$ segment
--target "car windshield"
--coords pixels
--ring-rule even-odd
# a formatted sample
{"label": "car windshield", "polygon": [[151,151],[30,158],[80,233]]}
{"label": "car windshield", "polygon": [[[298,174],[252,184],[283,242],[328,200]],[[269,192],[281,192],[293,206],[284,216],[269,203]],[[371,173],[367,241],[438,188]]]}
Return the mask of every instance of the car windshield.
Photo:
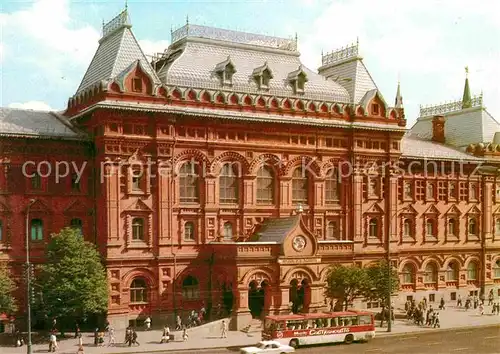
{"label": "car windshield", "polygon": [[267,344],[262,342],[259,342],[256,347],[260,349],[264,349],[265,348]]}

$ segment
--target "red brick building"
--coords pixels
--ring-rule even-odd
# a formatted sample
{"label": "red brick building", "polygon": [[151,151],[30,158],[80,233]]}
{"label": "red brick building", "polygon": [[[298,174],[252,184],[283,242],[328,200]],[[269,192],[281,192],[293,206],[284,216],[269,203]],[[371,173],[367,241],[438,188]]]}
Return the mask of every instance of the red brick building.
{"label": "red brick building", "polygon": [[[29,213],[32,252],[43,261],[39,250],[50,234],[67,225],[80,226],[86,239],[97,243],[105,257],[110,286],[109,319],[118,327],[147,314],[155,321],[171,316],[174,311],[221,305],[232,308],[237,328],[245,327],[251,317],[266,312],[312,311],[326,307],[323,291],[327,266],[336,263],[365,265],[388,256],[400,272],[401,290],[395,301],[426,295],[430,301],[498,288],[500,281],[500,181],[497,176],[500,126],[483,107],[482,97],[471,97],[467,79],[462,100],[452,104],[423,108],[416,124],[408,132],[399,87],[394,107],[388,106],[364,64],[356,44],[325,55],[317,73],[301,64],[296,41],[187,24],[172,33],[172,45],[150,62],[139,47],[125,11],[104,26],[99,48],[64,114],[1,109],[3,173],[0,178],[1,261],[10,262],[17,269],[23,260],[25,219],[30,198],[36,200]],[[62,183],[46,171],[59,161],[68,161],[70,170]],[[22,167],[33,159],[24,176],[47,159],[38,172],[46,177],[23,177]],[[362,303],[358,306],[373,308],[379,304]],[[83,177],[77,181],[83,163]]]}

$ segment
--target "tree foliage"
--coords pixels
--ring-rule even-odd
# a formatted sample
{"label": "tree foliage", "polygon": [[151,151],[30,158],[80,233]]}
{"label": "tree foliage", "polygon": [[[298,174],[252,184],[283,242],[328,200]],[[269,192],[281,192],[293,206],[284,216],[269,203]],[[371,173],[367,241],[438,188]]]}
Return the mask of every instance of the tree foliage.
{"label": "tree foliage", "polygon": [[0,266],[0,314],[11,314],[17,311],[17,305],[13,293],[15,291],[16,287],[15,283],[12,279],[10,272],[5,266]]}
{"label": "tree foliage", "polygon": [[363,295],[368,281],[366,271],[362,268],[352,266],[334,265],[329,271],[327,275],[327,284],[325,294],[328,297],[332,299],[338,299],[345,309],[347,309],[349,304],[353,302],[357,298]]}
{"label": "tree foliage", "polygon": [[[377,301],[387,305],[388,303],[388,298],[389,288],[391,294],[397,292],[399,285],[399,277],[396,269],[388,264],[385,260],[383,260],[366,268],[366,270],[368,281],[364,296],[371,301]],[[389,273],[391,276],[389,279]]]}
{"label": "tree foliage", "polygon": [[105,269],[101,261],[100,255],[93,244],[85,242],[79,231],[69,228],[65,228],[58,234],[53,234],[51,240],[46,249],[46,262],[41,267],[37,281],[41,294],[39,301],[40,308],[47,317],[70,318],[76,319],[103,313],[107,310],[108,302],[108,288]]}
{"label": "tree foliage", "polygon": [[389,279],[388,275],[391,274],[390,282],[391,294],[397,291],[399,287],[399,282],[397,270],[392,267],[388,267],[388,262],[381,261],[364,268],[353,266],[333,265],[327,274],[327,284],[325,294],[328,298],[339,300],[343,305],[344,310],[347,310],[349,304],[357,298],[361,297],[371,301],[378,301],[383,303],[387,303],[387,299],[389,286]]}

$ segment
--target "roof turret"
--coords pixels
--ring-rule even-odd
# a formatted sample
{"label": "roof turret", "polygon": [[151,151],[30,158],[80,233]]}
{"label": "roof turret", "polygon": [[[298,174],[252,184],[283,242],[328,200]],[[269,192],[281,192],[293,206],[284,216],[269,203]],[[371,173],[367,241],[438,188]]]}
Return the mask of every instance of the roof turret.
{"label": "roof turret", "polygon": [[131,30],[131,24],[127,6],[123,11],[106,24],[103,24],[102,33],[102,37],[99,41],[99,46],[76,92],[75,96],[98,84],[108,84],[117,77],[133,63],[139,61],[141,66],[149,77],[151,77],[155,84],[162,84],[144,54]]}

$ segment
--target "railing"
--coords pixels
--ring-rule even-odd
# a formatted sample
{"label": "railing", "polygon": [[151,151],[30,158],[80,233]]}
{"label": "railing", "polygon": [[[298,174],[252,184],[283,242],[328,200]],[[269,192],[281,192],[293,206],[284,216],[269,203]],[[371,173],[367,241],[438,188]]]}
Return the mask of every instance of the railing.
{"label": "railing", "polygon": [[[456,101],[450,102],[442,104],[425,106],[420,106],[420,117],[432,116],[462,110],[463,103],[460,99]],[[483,100],[483,96],[482,94],[478,96],[474,96],[471,100],[471,107],[477,107],[482,106]]]}
{"label": "railing", "polygon": [[102,36],[103,38],[105,37],[119,28],[123,26],[130,26],[130,23],[127,9],[125,9],[118,15],[110,21],[107,24],[103,25],[102,32],[103,32]]}
{"label": "railing", "polygon": [[339,62],[348,59],[353,58],[358,56],[359,52],[359,42],[357,41],[356,43],[341,49],[322,55],[322,66],[327,65]]}
{"label": "railing", "polygon": [[189,23],[171,32],[171,43],[174,43],[186,37],[197,37],[231,42],[236,43],[254,45],[267,47],[290,51],[297,51],[297,39],[288,39],[277,37],[249,33],[210,27],[207,26],[193,25]]}
{"label": "railing", "polygon": [[344,253],[349,253],[353,252],[353,243],[351,242],[336,241],[338,242],[333,241],[331,242],[324,242],[319,243],[319,253],[323,254]]}
{"label": "railing", "polygon": [[248,244],[250,245],[238,245],[237,248],[237,256],[259,257],[266,256],[271,256],[272,254],[272,246],[270,245],[254,245]]}

